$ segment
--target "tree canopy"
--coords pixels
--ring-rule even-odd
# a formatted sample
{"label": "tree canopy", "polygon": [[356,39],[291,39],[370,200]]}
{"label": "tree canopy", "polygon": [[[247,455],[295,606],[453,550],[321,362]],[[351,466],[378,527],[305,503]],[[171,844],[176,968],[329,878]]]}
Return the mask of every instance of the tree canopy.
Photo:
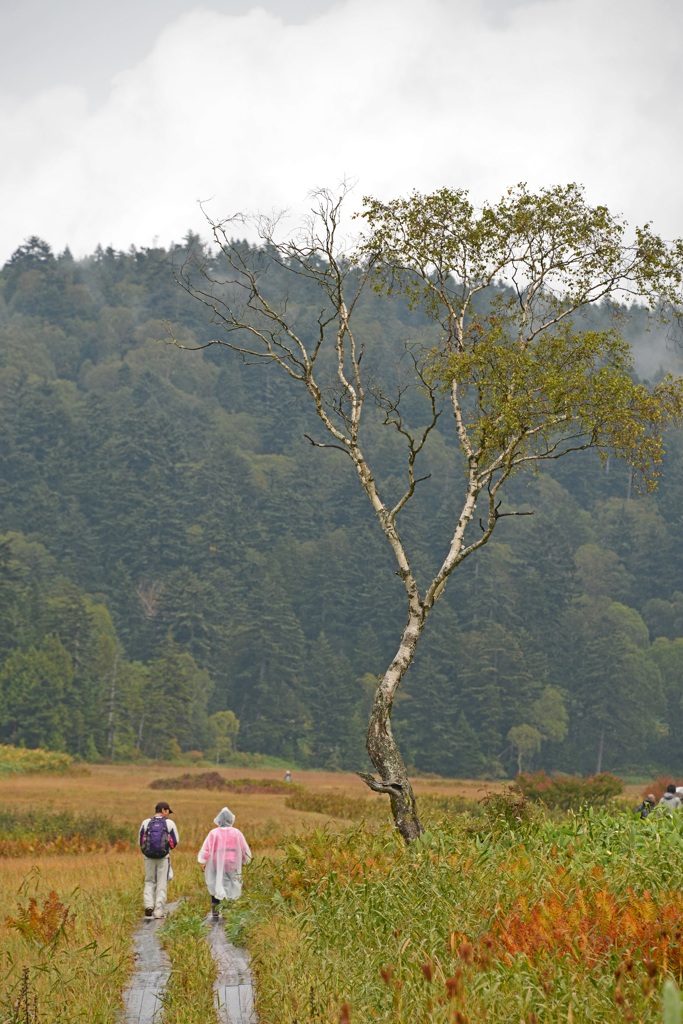
{"label": "tree canopy", "polygon": [[[211,264],[202,253],[188,256],[179,273],[186,290],[211,310],[211,319],[222,331],[206,345],[222,344],[246,358],[274,363],[305,390],[325,433],[324,440],[308,436],[314,447],[339,449],[348,456],[395,559],[395,569],[404,586],[407,621],[376,690],[367,733],[367,751],[380,779],[361,773],[370,787],[389,794],[398,829],[409,842],[421,829],[408,773],[391,727],[394,699],[434,606],[455,568],[489,541],[501,516],[518,515],[520,510],[501,511],[502,487],[518,470],[591,447],[623,457],[652,487],[662,455],[662,432],[683,408],[683,380],[666,377],[652,389],[632,380],[632,355],[615,322],[608,329],[594,330],[582,320],[595,303],[638,296],[655,315],[663,318],[680,307],[682,243],[668,245],[645,226],[628,238],[625,225],[604,207],[590,207],[578,185],[530,191],[519,185],[498,203],[475,210],[464,191],[443,190],[387,203],[366,197],[362,218],[368,229],[358,248],[349,252],[338,242],[344,196],[318,191],[312,216],[301,230],[283,238],[276,223],[258,216],[251,224],[261,235],[261,247],[251,253],[230,239],[235,221],[211,223],[219,257]],[[422,588],[418,582],[413,552],[399,531],[399,521],[422,481],[417,468],[444,410],[452,419],[447,434],[452,459],[464,469],[447,527],[442,561]],[[378,375],[372,335],[365,336],[356,314],[368,282],[381,294],[406,298],[411,309],[421,309],[436,329],[408,347],[409,369],[407,377],[392,381]],[[398,433],[404,454],[395,454],[391,482],[382,486],[374,467],[378,445],[372,417],[365,413],[368,398],[374,399],[382,426]],[[289,289],[272,290],[267,272],[271,265],[290,275],[296,293],[302,280],[312,291],[313,320],[308,309],[303,316]],[[416,416],[403,400],[411,388],[424,400]],[[486,511],[476,512],[482,496]]]}

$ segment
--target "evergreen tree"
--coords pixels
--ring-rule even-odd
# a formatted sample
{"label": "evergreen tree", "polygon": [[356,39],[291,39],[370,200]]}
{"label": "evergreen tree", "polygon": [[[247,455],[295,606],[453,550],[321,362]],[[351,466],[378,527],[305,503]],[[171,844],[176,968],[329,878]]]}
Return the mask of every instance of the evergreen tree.
{"label": "evergreen tree", "polygon": [[301,693],[304,644],[303,630],[288,604],[287,596],[273,580],[267,577],[261,581],[255,581],[254,601],[247,620],[237,626],[234,638],[231,674],[239,697],[234,709],[240,722],[240,745],[247,751],[266,750],[295,761],[310,727],[310,718]]}
{"label": "evergreen tree", "polygon": [[569,735],[573,762],[586,772],[622,769],[638,762],[646,755],[652,736],[661,731],[665,718],[664,693],[661,674],[649,656],[649,640],[646,626],[636,611],[604,598],[592,599],[585,597],[565,616],[565,625],[574,639],[568,674],[574,682],[568,689]]}
{"label": "evergreen tree", "polygon": [[[190,654],[183,652],[170,640],[161,654],[149,663],[146,689],[142,696],[146,707],[144,728],[142,732],[141,750],[148,757],[171,757],[177,747],[187,749],[195,747],[197,739],[205,739],[208,723],[206,712],[211,684],[207,673],[200,671]],[[194,735],[192,730],[203,731],[201,736]],[[197,699],[199,695],[206,696],[206,702]]]}
{"label": "evergreen tree", "polygon": [[323,632],[311,645],[306,659],[302,688],[302,695],[311,718],[311,728],[308,740],[311,762],[314,766],[335,769],[356,767],[362,752],[361,736],[353,731],[354,722],[353,717],[357,696],[354,674],[350,662],[345,656],[336,653]]}
{"label": "evergreen tree", "polygon": [[35,748],[40,747],[63,750],[67,747],[66,739],[68,724],[64,698],[71,688],[74,676],[71,656],[55,635],[45,637],[39,647],[24,651],[16,650],[6,660],[0,670],[0,732],[3,742]]}

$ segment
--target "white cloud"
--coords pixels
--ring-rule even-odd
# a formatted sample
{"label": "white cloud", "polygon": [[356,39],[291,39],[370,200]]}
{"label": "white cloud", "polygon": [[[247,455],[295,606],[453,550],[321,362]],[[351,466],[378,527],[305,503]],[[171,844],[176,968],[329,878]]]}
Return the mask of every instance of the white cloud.
{"label": "white cloud", "polygon": [[303,24],[288,24],[259,8],[239,18],[201,9],[179,18],[162,31],[148,57],[114,77],[107,102],[92,110],[85,94],[72,88],[51,89],[26,102],[0,98],[2,226],[0,230],[0,262],[30,234],[42,235],[58,250],[68,244],[77,255],[91,251],[98,242],[118,248],[178,240],[189,227],[204,231],[197,200],[209,199],[213,215],[302,204],[310,187],[335,184],[345,175],[358,180],[358,193],[390,195],[445,185],[470,188],[475,199],[496,198],[510,184],[525,179],[532,187],[577,179],[587,185],[589,197],[625,213],[632,222],[651,219],[665,235],[683,234],[683,207],[678,182],[680,92],[677,45],[683,26],[683,8],[674,0],[646,5],[629,0],[528,0],[502,7],[462,0],[391,0],[347,0]]}

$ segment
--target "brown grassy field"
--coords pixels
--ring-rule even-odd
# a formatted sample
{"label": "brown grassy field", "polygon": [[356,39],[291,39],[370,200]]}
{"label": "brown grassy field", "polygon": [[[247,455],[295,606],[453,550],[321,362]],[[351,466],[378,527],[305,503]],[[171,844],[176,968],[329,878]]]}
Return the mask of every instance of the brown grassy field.
{"label": "brown grassy field", "polygon": [[[39,807],[85,813],[100,812],[117,823],[130,825],[132,839],[136,839],[140,822],[151,813],[157,800],[168,799],[181,837],[181,846],[200,843],[206,833],[213,827],[213,818],[226,803],[236,815],[238,825],[246,835],[255,830],[260,833],[269,824],[292,831],[324,819],[323,816],[290,810],[284,806],[286,794],[249,793],[243,794],[215,791],[178,789],[149,789],[149,783],[159,778],[174,777],[189,770],[171,766],[90,766],[88,775],[17,775],[4,781],[1,803],[21,810]],[[369,795],[369,789],[353,774],[315,772],[297,773],[294,781],[317,791],[331,791],[362,797]],[[237,768],[220,768],[220,774],[227,779],[283,779],[280,771]],[[199,774],[207,769],[190,769],[190,774]]]}
{"label": "brown grassy field", "polygon": [[[61,775],[39,774],[12,775],[3,779],[0,808],[98,814],[130,829],[131,850],[62,855],[31,852],[24,856],[0,858],[0,1011],[33,1021],[33,1008],[21,1003],[23,978],[29,979],[25,992],[31,1005],[37,1000],[38,1019],[48,1024],[69,1009],[70,1018],[114,1024],[121,1007],[121,990],[132,969],[131,934],[141,915],[142,859],[135,845],[140,821],[151,814],[158,799],[170,801],[182,840],[173,860],[176,877],[168,889],[171,900],[191,890],[200,876],[196,860],[197,850],[222,805],[230,806],[255,853],[270,853],[283,832],[299,832],[327,822],[328,816],[287,809],[285,803],[286,794],[244,793],[179,789],[149,789],[152,780],[181,775],[186,769],[165,765],[144,766],[92,766],[85,772]],[[301,772],[293,780],[308,790],[366,799],[371,793],[354,774]],[[68,927],[51,948],[46,914],[51,895],[68,916]],[[481,785],[419,781],[416,790],[478,794]],[[255,778],[282,781],[282,771],[220,768],[225,779]],[[23,934],[12,924],[30,911],[30,899],[36,902],[28,933]],[[199,774],[207,768],[195,768],[191,774]]]}
{"label": "brown grassy field", "polygon": [[[38,807],[82,813],[100,812],[118,824],[130,824],[132,838],[136,837],[140,821],[151,813],[157,800],[166,799],[171,803],[183,845],[200,842],[213,825],[213,818],[226,803],[236,815],[238,825],[247,836],[252,829],[260,833],[267,824],[294,831],[328,820],[325,816],[288,809],[284,806],[286,794],[232,794],[228,791],[149,789],[149,783],[158,778],[175,777],[182,773],[199,774],[207,768],[180,769],[176,766],[155,766],[108,765],[90,767],[85,775],[17,775],[4,780],[0,803],[22,810]],[[312,791],[342,794],[346,796],[384,800],[382,796],[375,796],[354,773],[303,771],[295,773],[293,781]],[[478,781],[436,780],[419,778],[413,781],[416,795],[425,792],[481,798],[488,792],[502,788],[501,784]],[[246,778],[282,780],[282,771],[260,769],[226,768],[219,766],[220,775],[229,780]]]}
{"label": "brown grassy field", "polygon": [[[213,818],[226,803],[236,815],[238,825],[246,835],[277,830],[295,831],[328,821],[325,815],[292,810],[285,807],[286,794],[244,793],[179,789],[149,789],[149,783],[159,778],[176,777],[181,773],[200,774],[207,768],[180,769],[176,766],[91,765],[86,775],[17,775],[3,780],[0,804],[21,810],[39,807],[83,813],[100,813],[117,824],[130,825],[132,840],[136,837],[140,821],[151,813],[157,800],[167,799],[171,804],[183,847],[200,842],[213,825]],[[387,798],[374,795],[354,773],[315,771],[295,772],[293,781],[314,792],[340,794],[350,797],[382,801]],[[417,797],[424,793],[481,799],[488,793],[503,790],[507,784],[496,781],[468,780],[452,780],[418,777],[412,781]],[[280,770],[218,767],[220,774],[228,780],[245,778],[283,780]],[[626,797],[637,801],[645,788],[641,785],[624,787]]]}
{"label": "brown grassy field", "polygon": [[[328,815],[285,808],[286,793],[245,793],[148,787],[154,779],[206,772],[206,767],[189,769],[160,764],[149,766],[91,766],[83,774],[49,775],[15,775],[3,779],[0,808],[98,814],[130,829],[131,850],[66,855],[31,853],[25,856],[0,858],[0,1010],[16,1012],[23,969],[28,970],[30,997],[38,1000],[40,1024],[59,1020],[65,1006],[88,1021],[114,1024],[120,1011],[120,992],[132,968],[130,937],[141,915],[142,859],[135,845],[140,821],[151,814],[157,800],[169,800],[182,841],[173,858],[176,878],[169,888],[169,899],[176,899],[197,885],[196,853],[217,812],[227,803],[256,854],[271,854],[283,832],[298,833],[330,822]],[[37,901],[36,929],[42,928],[40,914],[51,892],[70,915],[70,927],[50,954],[34,934],[24,935],[8,921],[26,912],[31,896]],[[367,800],[386,801],[372,794],[355,774],[297,770],[292,781],[310,792]],[[413,782],[416,793],[466,797],[476,800],[505,787],[505,783],[417,777]],[[282,781],[283,773],[279,770],[218,767],[226,780],[247,778]],[[629,786],[625,795],[635,803],[643,791],[643,786]]]}

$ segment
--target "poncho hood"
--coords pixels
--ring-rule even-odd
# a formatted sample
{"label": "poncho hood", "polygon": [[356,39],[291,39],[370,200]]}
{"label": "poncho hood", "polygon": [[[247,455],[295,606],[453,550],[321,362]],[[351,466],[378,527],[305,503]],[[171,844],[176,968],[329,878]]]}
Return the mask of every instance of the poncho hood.
{"label": "poncho hood", "polygon": [[235,820],[235,816],[226,806],[222,809],[214,820],[214,823],[219,827],[231,827]]}

